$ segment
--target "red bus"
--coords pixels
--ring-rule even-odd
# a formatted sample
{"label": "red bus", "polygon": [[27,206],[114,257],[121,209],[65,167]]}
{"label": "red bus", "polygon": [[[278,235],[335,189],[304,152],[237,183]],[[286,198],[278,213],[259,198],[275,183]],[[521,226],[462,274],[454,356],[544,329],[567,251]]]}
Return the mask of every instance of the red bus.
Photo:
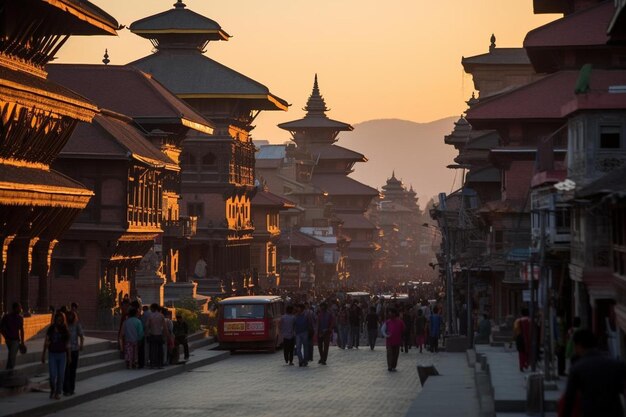
{"label": "red bus", "polygon": [[278,296],[241,296],[228,298],[219,302],[218,321],[218,341],[221,348],[233,351],[240,349],[250,350],[255,349],[266,349],[274,353],[282,339],[280,333],[280,319],[284,311],[284,300]]}

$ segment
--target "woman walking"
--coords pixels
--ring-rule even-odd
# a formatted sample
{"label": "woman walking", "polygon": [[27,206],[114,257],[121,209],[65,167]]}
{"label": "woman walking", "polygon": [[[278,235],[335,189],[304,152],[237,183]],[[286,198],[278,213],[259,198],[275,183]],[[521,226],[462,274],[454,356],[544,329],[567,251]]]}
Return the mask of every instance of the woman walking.
{"label": "woman walking", "polygon": [[388,372],[395,372],[397,367],[400,350],[403,342],[403,335],[405,331],[405,326],[403,321],[398,318],[398,312],[394,307],[388,310],[389,319],[383,324],[383,335],[386,339],[387,356]]}
{"label": "woman walking", "polygon": [[294,328],[295,322],[295,317],[293,314],[293,306],[290,305],[286,307],[286,313],[281,317],[280,324],[281,334],[283,338],[283,343],[284,357],[285,363],[289,365],[293,365],[293,361],[295,345],[295,332]]}
{"label": "woman walking", "polygon": [[70,335],[66,323],[65,315],[61,312],[56,312],[53,323],[47,330],[41,360],[45,364],[45,355],[48,350],[49,373],[51,390],[49,398],[60,399],[63,387],[66,364],[71,361],[70,350]]}
{"label": "woman walking", "polygon": [[74,394],[79,355],[79,351],[83,351],[84,339],[84,335],[82,327],[78,319],[78,314],[72,310],[66,314],[68,331],[70,336],[70,360],[66,365],[63,387],[63,393],[66,397]]}

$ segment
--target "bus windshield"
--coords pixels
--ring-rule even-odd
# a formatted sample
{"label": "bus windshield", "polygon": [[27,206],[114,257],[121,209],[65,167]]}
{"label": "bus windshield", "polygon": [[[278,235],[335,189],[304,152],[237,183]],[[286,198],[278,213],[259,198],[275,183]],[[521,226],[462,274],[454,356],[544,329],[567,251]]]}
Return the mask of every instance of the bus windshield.
{"label": "bus windshield", "polygon": [[259,304],[234,304],[232,305],[224,305],[224,319],[263,319],[265,316],[265,305]]}

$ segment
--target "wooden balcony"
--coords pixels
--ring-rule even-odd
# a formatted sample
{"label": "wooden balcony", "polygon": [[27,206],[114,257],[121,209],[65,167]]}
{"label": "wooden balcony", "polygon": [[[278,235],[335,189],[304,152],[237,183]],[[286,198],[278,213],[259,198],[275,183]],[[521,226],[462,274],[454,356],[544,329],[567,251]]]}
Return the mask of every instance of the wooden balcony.
{"label": "wooden balcony", "polygon": [[164,237],[181,238],[189,238],[195,236],[197,231],[197,216],[182,216],[177,220],[164,220],[162,224],[162,228],[164,232]]}

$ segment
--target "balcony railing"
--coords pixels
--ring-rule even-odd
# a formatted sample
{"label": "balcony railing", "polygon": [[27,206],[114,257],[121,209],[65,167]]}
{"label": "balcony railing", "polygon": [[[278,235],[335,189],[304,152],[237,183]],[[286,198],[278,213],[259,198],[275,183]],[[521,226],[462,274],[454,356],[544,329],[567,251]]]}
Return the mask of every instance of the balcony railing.
{"label": "balcony railing", "polygon": [[162,226],[164,233],[164,237],[169,237],[188,238],[196,235],[197,227],[197,216],[182,216],[177,220],[167,220],[163,221]]}

